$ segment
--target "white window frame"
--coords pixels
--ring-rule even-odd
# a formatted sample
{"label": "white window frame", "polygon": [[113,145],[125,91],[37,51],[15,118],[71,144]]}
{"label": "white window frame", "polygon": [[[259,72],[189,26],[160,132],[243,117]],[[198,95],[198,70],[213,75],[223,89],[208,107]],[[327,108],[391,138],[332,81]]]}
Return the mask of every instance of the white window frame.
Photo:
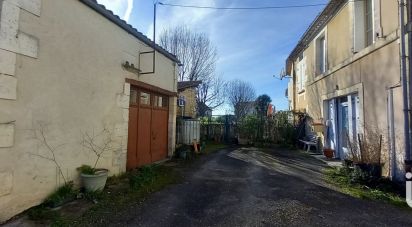
{"label": "white window frame", "polygon": [[[375,30],[374,25],[375,21],[374,16],[374,5],[375,5],[373,0],[364,0],[365,8],[365,47],[372,45],[375,41]],[[368,28],[368,16],[372,17],[370,19],[371,21],[370,28]],[[370,5],[370,11],[368,15],[368,9],[367,4],[369,3]],[[372,40],[369,40],[368,33],[370,33]]]}
{"label": "white window frame", "polygon": [[[315,69],[316,75],[321,75],[327,72],[328,68],[328,64],[327,37],[327,28],[324,28],[315,38],[315,64]],[[323,57],[321,60],[320,53],[320,49],[319,51],[320,45],[322,45],[323,51]],[[321,38],[322,39],[324,39],[324,42],[320,43]],[[319,61],[323,62],[322,63],[322,65],[321,65]]]}
{"label": "white window frame", "polygon": [[300,61],[299,60],[296,66],[297,83],[296,85],[298,93],[301,93],[305,91],[305,87],[307,79],[306,72],[306,55],[305,57],[302,53],[303,56]]}
{"label": "white window frame", "polygon": [[[376,16],[377,18],[375,7],[375,0],[363,0],[361,1],[354,1],[353,4],[353,52],[356,53],[374,44],[376,40]],[[370,14],[371,18],[371,28],[367,31],[367,17],[366,13],[367,11],[366,7],[367,5],[367,1],[369,1],[371,5],[371,10]],[[372,41],[370,44],[367,35],[368,31],[371,32],[372,37]]]}

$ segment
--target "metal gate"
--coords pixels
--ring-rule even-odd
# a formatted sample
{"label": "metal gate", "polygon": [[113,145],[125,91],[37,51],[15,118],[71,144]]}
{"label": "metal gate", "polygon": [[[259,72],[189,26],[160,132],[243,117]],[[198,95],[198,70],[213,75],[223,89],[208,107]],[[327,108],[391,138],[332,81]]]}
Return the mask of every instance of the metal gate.
{"label": "metal gate", "polygon": [[236,142],[237,138],[237,129],[235,121],[235,117],[232,115],[213,115],[206,120],[201,122],[201,138],[208,140],[212,140],[217,142],[221,142],[230,143]]}

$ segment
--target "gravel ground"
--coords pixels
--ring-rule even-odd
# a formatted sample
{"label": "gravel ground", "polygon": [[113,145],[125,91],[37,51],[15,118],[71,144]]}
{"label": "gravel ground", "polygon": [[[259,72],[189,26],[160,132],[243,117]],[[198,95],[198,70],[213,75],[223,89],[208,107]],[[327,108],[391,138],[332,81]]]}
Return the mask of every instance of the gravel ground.
{"label": "gravel ground", "polygon": [[278,149],[265,152],[252,148],[240,148],[242,149],[223,150],[205,157],[186,170],[184,183],[172,186],[154,194],[140,205],[131,208],[125,213],[108,215],[106,226],[257,226],[412,226],[412,210],[402,209],[391,205],[378,202],[357,199],[338,192],[324,182],[322,178],[322,169],[326,167],[322,162],[307,155],[297,152]]}

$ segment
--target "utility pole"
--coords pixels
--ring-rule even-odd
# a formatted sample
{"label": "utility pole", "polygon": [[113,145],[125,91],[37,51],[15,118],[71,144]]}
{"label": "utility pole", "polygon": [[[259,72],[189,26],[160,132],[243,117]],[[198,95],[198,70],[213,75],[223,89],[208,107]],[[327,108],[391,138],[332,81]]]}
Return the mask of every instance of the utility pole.
{"label": "utility pole", "polygon": [[[153,3],[153,39],[152,46],[151,44],[153,50],[151,51],[140,52],[139,55],[140,55],[139,60],[139,62],[142,56],[142,55],[151,54],[152,54],[152,62],[153,60],[152,70],[147,72],[140,72],[140,75],[150,74],[154,74],[156,70],[156,16],[157,4],[159,4],[160,3],[156,0]],[[139,64],[140,66],[140,63]]]}

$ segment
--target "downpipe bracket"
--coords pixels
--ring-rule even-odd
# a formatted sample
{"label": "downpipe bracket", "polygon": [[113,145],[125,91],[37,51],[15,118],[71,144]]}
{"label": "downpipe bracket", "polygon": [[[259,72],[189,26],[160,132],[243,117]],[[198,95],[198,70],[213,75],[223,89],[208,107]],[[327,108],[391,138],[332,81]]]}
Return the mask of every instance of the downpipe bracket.
{"label": "downpipe bracket", "polygon": [[408,22],[405,26],[405,32],[408,33],[412,33],[412,22]]}

